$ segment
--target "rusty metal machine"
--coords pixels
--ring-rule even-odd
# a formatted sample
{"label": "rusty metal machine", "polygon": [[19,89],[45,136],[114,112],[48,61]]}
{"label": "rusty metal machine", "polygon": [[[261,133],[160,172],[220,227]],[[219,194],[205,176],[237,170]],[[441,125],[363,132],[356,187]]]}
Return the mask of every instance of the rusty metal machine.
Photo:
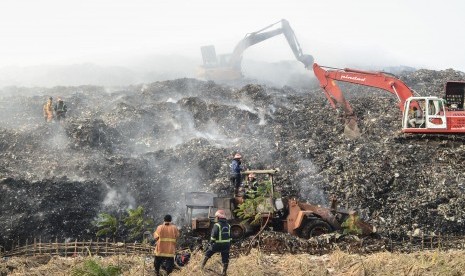
{"label": "rusty metal machine", "polygon": [[[259,224],[254,224],[251,219],[245,220],[239,217],[236,212],[241,204],[248,200],[245,194],[241,194],[229,197],[218,197],[213,194],[205,201],[194,206],[193,204],[187,206],[188,218],[191,223],[192,230],[200,236],[208,237],[210,230],[214,223],[214,214],[218,208],[226,211],[228,221],[231,225],[231,235],[233,239],[239,239],[249,234],[255,233],[264,228],[268,228],[274,231],[286,232],[292,235],[298,236],[302,238],[307,238],[343,229],[344,222],[352,219],[355,228],[359,230],[358,234],[367,235],[377,232],[373,226],[358,218],[356,211],[340,209],[337,206],[337,199],[331,198],[331,207],[324,207],[305,202],[301,202],[294,198],[282,198],[274,191],[273,176],[280,171],[276,170],[264,170],[246,171],[242,174],[248,174],[253,173],[257,175],[265,175],[272,187],[269,196],[257,207],[256,214],[261,217]],[[191,193],[186,195],[186,202],[193,202],[189,199],[203,193]],[[192,215],[195,209],[204,209],[206,213],[196,216]]]}

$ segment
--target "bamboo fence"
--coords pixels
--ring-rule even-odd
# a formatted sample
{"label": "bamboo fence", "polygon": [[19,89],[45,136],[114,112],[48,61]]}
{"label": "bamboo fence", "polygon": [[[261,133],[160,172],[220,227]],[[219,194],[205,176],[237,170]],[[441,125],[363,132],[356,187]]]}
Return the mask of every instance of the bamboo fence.
{"label": "bamboo fence", "polygon": [[[104,240],[70,241],[58,242],[58,240],[45,242],[40,239],[35,239],[30,243],[27,239],[24,245],[16,244],[8,251],[4,251],[4,247],[0,246],[0,257],[25,256],[48,255],[53,255],[66,257],[89,256],[99,255],[100,256],[125,255],[147,255],[153,252],[154,247],[147,243],[136,242],[132,243],[110,241],[109,239]],[[422,235],[406,237],[400,240],[384,240],[383,244],[377,243],[366,243],[362,238],[358,244],[350,244],[351,251],[371,253],[384,251],[408,253],[425,250],[447,250],[452,249],[465,250],[465,236],[456,236],[442,235],[430,236]],[[306,247],[305,252],[312,254],[323,254],[327,253],[336,247],[344,250],[344,246],[335,240],[333,241],[329,240],[321,244],[315,244]],[[231,250],[236,251],[241,252],[241,248]],[[267,252],[266,247],[262,251]]]}
{"label": "bamboo fence", "polygon": [[31,242],[27,241],[24,245],[16,244],[11,250],[2,252],[0,254],[2,257],[21,256],[50,255],[54,255],[67,257],[78,256],[88,256],[97,255],[101,256],[122,255],[149,254],[153,252],[153,248],[150,244],[137,242],[133,243],[117,242],[107,239],[104,241],[99,240],[77,241],[79,240],[58,242],[58,240],[45,242],[40,239],[35,239]]}

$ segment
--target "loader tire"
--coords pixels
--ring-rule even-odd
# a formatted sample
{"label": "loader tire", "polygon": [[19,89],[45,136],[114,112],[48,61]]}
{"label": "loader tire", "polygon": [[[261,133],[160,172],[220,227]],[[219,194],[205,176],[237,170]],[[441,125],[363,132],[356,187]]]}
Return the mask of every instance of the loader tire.
{"label": "loader tire", "polygon": [[238,240],[244,238],[245,234],[245,232],[243,228],[239,225],[232,225],[230,231],[232,240]]}
{"label": "loader tire", "polygon": [[331,232],[332,230],[330,225],[324,221],[319,219],[314,219],[312,220],[308,220],[302,229],[299,236],[302,238],[309,239],[309,238],[317,236]]}

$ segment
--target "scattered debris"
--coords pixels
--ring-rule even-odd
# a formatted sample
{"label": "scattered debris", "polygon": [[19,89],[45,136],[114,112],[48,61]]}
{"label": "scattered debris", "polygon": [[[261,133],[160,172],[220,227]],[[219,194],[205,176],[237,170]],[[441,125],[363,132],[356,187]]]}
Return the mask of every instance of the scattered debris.
{"label": "scattered debris", "polygon": [[[107,91],[100,87],[64,87],[38,90],[31,87],[27,93],[3,98],[0,107],[6,116],[0,117],[0,220],[4,222],[0,226],[0,243],[9,246],[39,237],[94,237],[91,219],[100,213],[142,206],[157,221],[170,212],[181,226],[184,212],[184,193],[194,191],[229,193],[228,167],[230,153],[240,149],[248,169],[280,168],[282,173],[274,180],[283,196],[297,196],[301,199],[328,206],[327,198],[334,193],[342,205],[356,209],[363,219],[375,226],[381,235],[399,239],[410,234],[426,235],[465,234],[465,169],[465,145],[463,139],[425,136],[407,136],[398,133],[401,113],[395,105],[396,99],[374,89],[348,85],[344,87],[345,95],[356,111],[362,136],[355,141],[344,138],[342,118],[334,115],[319,87],[307,90],[285,87],[281,89],[252,84],[238,88],[190,79],[179,79]],[[421,70],[400,75],[402,80],[422,94],[441,95],[446,80],[465,80],[464,74],[453,70],[437,71]],[[64,124],[44,124],[41,109],[46,96],[60,94],[68,104],[68,115]]]}

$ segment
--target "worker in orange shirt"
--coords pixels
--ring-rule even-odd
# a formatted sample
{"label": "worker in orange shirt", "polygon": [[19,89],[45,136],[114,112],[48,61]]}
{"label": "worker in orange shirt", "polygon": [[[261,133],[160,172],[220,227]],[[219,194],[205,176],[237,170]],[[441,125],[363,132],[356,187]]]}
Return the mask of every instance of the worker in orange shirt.
{"label": "worker in orange shirt", "polygon": [[156,242],[155,251],[154,249],[155,258],[154,263],[155,271],[155,275],[160,275],[160,269],[163,263],[167,274],[170,274],[174,268],[174,261],[176,246],[176,241],[179,236],[179,231],[175,225],[171,223],[172,219],[171,215],[165,215],[163,224],[158,226],[156,230],[153,235]]}
{"label": "worker in orange shirt", "polygon": [[46,122],[51,122],[53,119],[53,104],[52,102],[53,98],[51,97],[49,97],[48,101],[44,104],[43,108],[43,112],[44,118]]}

